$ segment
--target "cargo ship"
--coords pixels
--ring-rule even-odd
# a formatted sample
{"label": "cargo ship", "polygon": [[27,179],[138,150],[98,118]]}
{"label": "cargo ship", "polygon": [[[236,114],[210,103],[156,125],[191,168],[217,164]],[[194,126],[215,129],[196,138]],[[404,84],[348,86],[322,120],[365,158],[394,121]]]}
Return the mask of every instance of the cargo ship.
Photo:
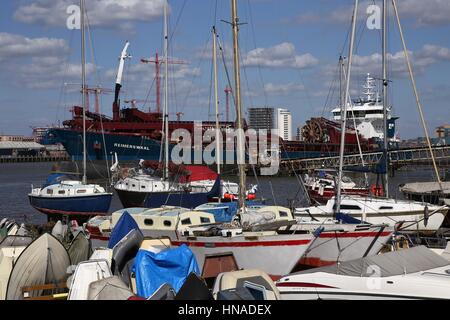
{"label": "cargo ship", "polygon": [[[163,115],[158,105],[155,111],[142,111],[133,103],[131,107],[121,108],[119,96],[121,88],[123,65],[127,56],[128,42],[121,55],[116,81],[112,106],[112,117],[102,114],[97,110],[93,112],[86,109],[86,145],[89,165],[99,164],[100,169],[115,153],[120,162],[125,164],[136,165],[140,159],[155,161],[159,161],[161,157],[163,129]],[[302,136],[300,141],[286,141],[277,137],[279,145],[278,153],[281,159],[295,159],[337,155],[339,151],[341,126],[339,122],[321,118],[311,118],[301,130]],[[72,118],[63,122],[63,127],[48,129],[44,141],[50,144],[61,143],[64,147],[74,162],[81,161],[83,156],[82,132],[83,122],[83,108],[75,105],[72,109]],[[173,136],[172,132],[178,129],[184,129],[190,134],[192,143],[198,134],[202,136],[209,129],[216,129],[216,121],[184,121],[178,119],[169,121],[169,137]],[[358,139],[363,151],[373,150],[379,147],[375,139],[364,137],[359,134],[357,130],[349,126],[345,137],[347,153],[358,153]],[[236,158],[235,146],[226,143],[227,133],[233,132],[235,128],[235,123],[231,121],[219,121],[219,127],[224,139],[221,159],[223,164],[230,164],[232,168]],[[204,141],[197,146],[193,145],[187,158],[190,164],[210,164],[195,162],[203,152],[205,148],[212,141]],[[170,141],[169,151],[172,155],[172,148],[181,141]],[[259,150],[259,152],[269,152],[272,144],[269,137],[267,150]],[[99,171],[99,167],[87,172]],[[161,99],[157,90],[157,101]]]}

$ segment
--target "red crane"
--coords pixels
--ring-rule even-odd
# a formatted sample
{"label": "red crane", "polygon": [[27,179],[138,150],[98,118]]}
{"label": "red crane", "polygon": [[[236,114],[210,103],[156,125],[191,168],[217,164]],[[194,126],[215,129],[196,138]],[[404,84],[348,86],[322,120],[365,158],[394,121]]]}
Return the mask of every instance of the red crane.
{"label": "red crane", "polygon": [[[154,59],[148,59],[142,58],[141,61],[143,63],[151,63],[155,64],[155,68],[156,88],[156,108],[157,113],[161,113],[161,85],[160,68],[164,61],[163,59],[159,59],[159,56],[157,52]],[[169,64],[188,64],[187,62],[178,60],[169,60]]]}
{"label": "red crane", "polygon": [[229,105],[230,107],[229,98],[229,94],[232,93],[232,89],[228,86],[226,86],[224,90],[224,91],[226,95],[226,120],[228,123],[229,119]]}
{"label": "red crane", "polygon": [[99,95],[102,94],[108,93],[113,91],[114,90],[98,87],[94,87],[92,88],[86,87],[85,91],[86,97],[86,103],[87,111],[89,111],[89,93],[94,93],[95,97],[95,113],[99,114],[100,112],[100,106],[99,99]]}

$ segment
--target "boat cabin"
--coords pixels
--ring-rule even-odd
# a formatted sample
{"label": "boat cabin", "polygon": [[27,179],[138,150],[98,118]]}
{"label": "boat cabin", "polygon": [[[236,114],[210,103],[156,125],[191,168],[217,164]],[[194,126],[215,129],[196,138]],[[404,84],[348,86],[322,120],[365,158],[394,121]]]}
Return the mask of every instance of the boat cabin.
{"label": "boat cabin", "polygon": [[81,181],[72,180],[68,181],[63,181],[59,183],[50,185],[43,188],[32,188],[31,196],[49,197],[54,198],[60,197],[77,196],[85,196],[94,194],[99,193],[105,193],[105,189],[97,185],[93,184],[84,185]]}

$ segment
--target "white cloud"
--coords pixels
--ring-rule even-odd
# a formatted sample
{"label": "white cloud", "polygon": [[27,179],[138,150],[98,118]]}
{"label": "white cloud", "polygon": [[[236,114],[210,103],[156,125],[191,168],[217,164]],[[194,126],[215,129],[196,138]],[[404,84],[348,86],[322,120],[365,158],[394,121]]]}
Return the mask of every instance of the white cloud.
{"label": "white cloud", "polygon": [[67,43],[63,39],[45,38],[28,38],[21,35],[2,32],[0,34],[0,62],[12,59],[15,59],[30,56],[28,57],[34,56],[51,57],[56,55],[58,56],[68,52],[69,50]]}
{"label": "white cloud", "polygon": [[[450,61],[450,49],[436,45],[431,44],[427,44],[415,52],[409,51],[409,55],[414,73],[417,75],[423,74],[430,67],[439,63]],[[352,74],[363,74],[370,73],[379,77],[381,73],[382,57],[381,53],[374,53],[372,54],[363,56],[361,55],[354,55],[353,59]],[[387,54],[388,64],[388,71],[391,78],[403,78],[408,77],[408,72],[405,58],[403,50],[396,52]],[[327,78],[334,76],[337,69],[335,65],[329,65],[324,67],[323,71],[323,75]]]}
{"label": "white cloud", "polygon": [[[54,38],[29,38],[21,35],[8,33],[0,33],[0,65],[2,69],[2,78],[10,83],[29,88],[55,88],[61,86],[62,81],[76,82],[80,82],[81,74],[81,64],[76,64],[68,63],[67,59],[70,50],[65,40]],[[88,75],[94,71],[94,66],[88,62],[86,69]]]}
{"label": "white cloud", "polygon": [[[103,26],[128,30],[132,29],[132,23],[140,21],[146,22],[155,20],[162,15],[164,6],[166,0],[99,0],[95,1],[86,1],[86,8],[88,15],[90,26]],[[66,21],[69,15],[66,13],[67,7],[74,4],[74,0],[35,0],[30,3],[19,6],[15,12],[13,18],[21,22],[55,27],[66,27]]]}
{"label": "white cloud", "polygon": [[302,91],[306,88],[303,85],[291,82],[290,83],[280,84],[278,84],[268,83],[264,85],[264,91],[272,95],[293,95],[298,91]]}
{"label": "white cloud", "polygon": [[257,48],[248,52],[243,59],[243,66],[252,67],[256,66],[272,68],[272,67],[279,68],[281,67],[286,68],[296,68],[301,69],[314,66],[318,64],[318,59],[308,53],[300,55],[296,53],[295,46],[291,43],[286,42],[267,48]]}
{"label": "white cloud", "polygon": [[421,0],[404,0],[400,1],[397,1],[398,5],[398,9],[400,17],[404,16],[409,17],[416,19],[418,25],[448,25],[450,22],[450,1],[446,0],[429,0],[425,1]]}
{"label": "white cloud", "polygon": [[[416,26],[442,26],[450,24],[450,1],[446,0],[401,0],[396,2],[401,20],[412,19]],[[333,10],[328,12],[303,12],[293,17],[282,19],[283,23],[300,24],[327,23],[338,24],[350,24],[353,11],[353,4],[351,5],[342,5],[337,7]],[[359,21],[364,21],[368,16],[366,11],[368,7],[374,4],[373,0],[360,1],[357,16]],[[390,1],[388,1],[389,9],[389,14],[393,20],[394,12]],[[381,7],[381,2],[374,3]]]}

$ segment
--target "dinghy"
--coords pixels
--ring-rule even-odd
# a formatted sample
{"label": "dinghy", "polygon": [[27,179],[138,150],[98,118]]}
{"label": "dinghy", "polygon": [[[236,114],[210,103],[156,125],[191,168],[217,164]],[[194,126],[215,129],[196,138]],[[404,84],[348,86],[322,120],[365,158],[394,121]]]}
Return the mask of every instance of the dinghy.
{"label": "dinghy", "polygon": [[42,295],[42,290],[30,292],[28,297],[23,297],[22,288],[26,286],[37,286],[51,283],[55,284],[66,281],[67,277],[67,268],[71,265],[69,254],[62,244],[54,237],[47,232],[35,240],[23,251],[17,260],[9,278],[6,295],[6,300],[21,300],[25,298],[36,297]]}
{"label": "dinghy", "polygon": [[0,300],[5,300],[6,291],[8,282],[12,269],[18,258],[23,251],[32,241],[32,237],[16,236],[7,236],[0,244]]}
{"label": "dinghy", "polygon": [[90,255],[91,255],[91,248],[90,243],[86,236],[83,232],[79,232],[72,241],[68,250],[72,265],[78,265],[80,262],[88,260]]}
{"label": "dinghy", "polygon": [[88,300],[89,294],[89,287],[91,283],[105,278],[111,277],[112,275],[109,265],[106,260],[90,260],[79,263],[76,268],[75,272],[71,278],[68,300]]}
{"label": "dinghy", "polygon": [[279,291],[270,277],[265,273],[257,269],[248,269],[246,270],[242,270],[230,272],[227,272],[219,274],[214,284],[213,293],[214,298],[218,300],[280,300],[281,298]]}
{"label": "dinghy", "polygon": [[134,295],[127,286],[119,277],[115,276],[104,278],[90,283],[88,291],[88,300],[127,300]]}

